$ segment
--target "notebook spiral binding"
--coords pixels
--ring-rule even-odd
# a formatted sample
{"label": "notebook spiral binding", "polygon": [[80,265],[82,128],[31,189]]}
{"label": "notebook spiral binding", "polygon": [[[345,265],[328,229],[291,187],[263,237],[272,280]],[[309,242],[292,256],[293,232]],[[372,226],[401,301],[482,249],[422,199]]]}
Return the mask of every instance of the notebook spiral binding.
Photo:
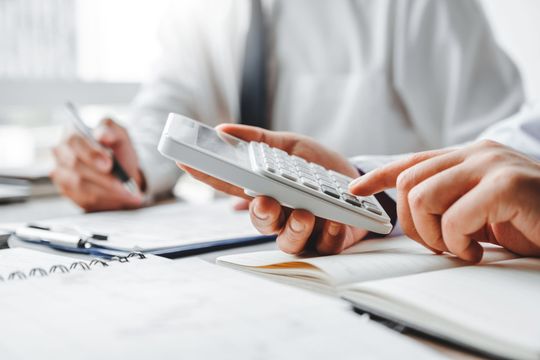
{"label": "notebook spiral binding", "polygon": [[[15,271],[9,274],[7,278],[8,281],[13,280],[23,280],[31,278],[44,277],[56,273],[68,273],[72,271],[87,271],[98,266],[101,267],[108,267],[110,262],[116,262],[125,263],[134,258],[139,259],[144,259],[147,257],[141,252],[132,252],[125,256],[114,256],[109,260],[93,259],[89,262],[81,261],[76,261],[67,266],[65,265],[52,265],[48,271],[40,267],[32,268],[27,274],[22,271]],[[6,279],[0,275],[0,282],[6,281]]]}

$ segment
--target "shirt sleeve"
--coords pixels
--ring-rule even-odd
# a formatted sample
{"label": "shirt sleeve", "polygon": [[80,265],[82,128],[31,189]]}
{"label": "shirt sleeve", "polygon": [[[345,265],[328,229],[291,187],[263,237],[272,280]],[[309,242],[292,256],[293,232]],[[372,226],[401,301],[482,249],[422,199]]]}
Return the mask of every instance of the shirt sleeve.
{"label": "shirt sleeve", "polygon": [[132,105],[132,112],[128,126],[139,156],[142,170],[147,181],[147,193],[154,196],[171,190],[182,173],[173,162],[165,159],[157,150],[159,139],[169,113],[173,112],[187,116],[212,126],[222,122],[233,122],[236,118],[238,102],[238,84],[243,37],[249,20],[247,3],[234,1],[195,0],[197,1],[172,1],[162,22],[159,33],[159,42],[161,53],[153,67],[150,77],[145,81]]}
{"label": "shirt sleeve", "polygon": [[[476,140],[491,140],[496,141],[512,148],[540,161],[540,103],[525,106],[519,113],[509,118],[490,127],[481,134]],[[358,168],[361,174],[366,173],[391,162],[410,155],[411,154],[399,154],[401,155],[379,156],[357,156],[350,159],[351,163]],[[377,197],[389,215],[390,213],[395,214],[395,202],[393,208],[391,203],[386,198],[397,200],[396,189],[387,189],[384,194]],[[402,233],[398,222],[391,234],[396,235]],[[370,237],[378,237],[378,235],[370,234]],[[464,146],[470,143],[464,143],[457,146]]]}
{"label": "shirt sleeve", "polygon": [[186,54],[195,54],[193,41],[182,28],[187,24],[184,18],[185,11],[181,11],[178,5],[171,4],[168,15],[164,17],[158,33],[159,47],[161,51],[157,58],[148,77],[144,82],[132,104],[127,126],[138,155],[141,169],[144,174],[146,183],[146,192],[151,198],[171,191],[181,173],[174,162],[165,159],[156,148],[169,113],[174,112],[191,117],[195,117],[193,96],[194,92],[194,58]]}
{"label": "shirt sleeve", "polygon": [[479,4],[471,0],[406,0],[398,2],[395,26],[392,82],[411,124],[430,148],[453,145],[473,140],[487,127],[518,112],[524,98],[520,75],[515,65],[496,43],[488,22]]}
{"label": "shirt sleeve", "polygon": [[479,137],[480,140],[485,139],[493,140],[515,149],[539,161],[540,161],[540,102],[535,105],[529,105],[524,107],[521,112],[513,116],[508,119],[493,126],[484,131]]}

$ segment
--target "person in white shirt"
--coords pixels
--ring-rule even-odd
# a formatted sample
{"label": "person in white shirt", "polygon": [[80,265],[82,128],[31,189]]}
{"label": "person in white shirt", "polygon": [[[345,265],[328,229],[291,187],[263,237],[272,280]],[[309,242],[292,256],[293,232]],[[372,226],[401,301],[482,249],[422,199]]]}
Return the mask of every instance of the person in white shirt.
{"label": "person in white shirt", "polygon": [[[488,129],[477,141],[469,144],[403,156],[360,177],[354,162],[308,138],[292,133],[272,132],[258,128],[239,125],[221,125],[220,130],[247,140],[261,141],[280,148],[292,155],[296,155],[357,179],[350,184],[349,190],[352,194],[367,196],[391,188],[397,187],[397,218],[405,234],[437,253],[450,252],[467,261],[478,262],[484,253],[479,242],[488,242],[500,245],[517,254],[528,256],[540,256],[540,105],[537,111],[528,110]],[[272,198],[259,196],[250,201],[250,213],[253,224],[262,234],[277,234],[277,245],[285,252],[299,254],[310,244],[321,254],[338,253],[361,240],[368,234],[365,230],[318,218],[309,212],[301,209],[291,210],[283,207]],[[241,189],[184,166],[181,167],[193,176],[217,189],[241,197],[247,197]],[[377,163],[385,163],[380,157]]]}
{"label": "person in white shirt", "polygon": [[[295,132],[306,135],[346,156],[405,153],[437,148],[472,140],[484,129],[518,111],[523,101],[521,79],[515,66],[497,45],[478,2],[470,0],[332,0],[261,1],[266,32],[267,88],[266,127],[274,130]],[[246,45],[257,0],[193,0],[173,2],[168,21],[164,21],[161,36],[163,52],[152,77],[142,88],[134,102],[132,115],[124,129],[111,120],[105,121],[96,133],[98,140],[111,149],[145,194],[153,196],[170,191],[180,174],[176,167],[157,152],[156,146],[168,113],[176,112],[212,125],[239,121]],[[53,150],[58,164],[51,175],[61,192],[88,211],[137,207],[143,203],[143,195],[132,196],[110,173],[112,162],[108,152],[97,148],[78,135],[72,134]]]}

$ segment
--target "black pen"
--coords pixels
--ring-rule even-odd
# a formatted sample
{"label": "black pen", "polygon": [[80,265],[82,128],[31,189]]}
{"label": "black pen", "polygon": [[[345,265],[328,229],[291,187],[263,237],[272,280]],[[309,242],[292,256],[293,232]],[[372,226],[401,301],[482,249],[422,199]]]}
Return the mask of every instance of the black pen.
{"label": "black pen", "polygon": [[[78,110],[72,102],[67,102],[66,107],[71,115],[72,121],[75,128],[78,132],[93,144],[98,147],[105,148],[94,137],[91,130],[84,122],[79,114]],[[136,183],[126,172],[120,164],[114,155],[112,153],[112,158],[113,164],[112,168],[111,173],[120,180],[126,189],[130,192],[135,195],[139,193],[139,189]]]}

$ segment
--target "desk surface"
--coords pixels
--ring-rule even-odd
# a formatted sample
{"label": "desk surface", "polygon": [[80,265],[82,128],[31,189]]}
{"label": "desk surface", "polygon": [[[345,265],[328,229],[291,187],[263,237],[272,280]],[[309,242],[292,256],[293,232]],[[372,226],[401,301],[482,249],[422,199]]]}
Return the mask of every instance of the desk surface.
{"label": "desk surface", "polygon": [[[50,218],[80,214],[81,210],[76,205],[65,199],[57,197],[48,197],[44,198],[34,199],[24,203],[0,205],[0,222],[6,223],[25,222],[35,221]],[[405,335],[430,347],[444,355],[452,359],[480,359],[479,357],[463,352],[459,350],[447,347],[439,343],[415,336]],[[249,252],[263,250],[276,249],[275,243],[265,243],[261,244],[212,252],[197,256],[209,262],[214,263],[216,258],[223,255],[241,252]],[[47,250],[52,252],[55,250],[49,249]],[[40,246],[39,250],[44,250]]]}

